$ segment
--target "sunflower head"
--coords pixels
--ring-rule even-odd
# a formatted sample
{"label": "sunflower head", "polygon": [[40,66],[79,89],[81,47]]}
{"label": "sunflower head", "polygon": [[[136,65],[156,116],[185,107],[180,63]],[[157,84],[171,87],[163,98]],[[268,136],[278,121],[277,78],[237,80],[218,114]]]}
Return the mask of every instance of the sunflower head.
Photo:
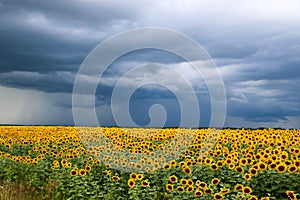
{"label": "sunflower head", "polygon": [[284,173],[286,171],[287,167],[285,163],[280,163],[279,166],[278,164],[276,168],[279,173]]}
{"label": "sunflower head", "polygon": [[130,179],[136,180],[137,178],[137,174],[135,173],[131,173],[130,175]]}
{"label": "sunflower head", "polygon": [[112,176],[112,180],[115,181],[119,181],[120,179],[120,177],[118,176]]}
{"label": "sunflower head", "polygon": [[200,182],[199,187],[204,188],[208,187],[206,186],[208,185],[204,182]]}
{"label": "sunflower head", "polygon": [[144,178],[143,174],[137,174],[136,180],[137,179],[138,180],[142,180]]}
{"label": "sunflower head", "polygon": [[288,169],[289,174],[290,173],[293,173],[297,171],[297,167],[294,165],[290,165]]}
{"label": "sunflower head", "polygon": [[183,186],[178,186],[180,187],[177,187],[176,191],[180,192],[184,192],[185,190]]}
{"label": "sunflower head", "polygon": [[190,167],[187,166],[183,168],[183,172],[188,175],[192,174],[191,173]]}
{"label": "sunflower head", "polygon": [[141,186],[144,187],[149,187],[150,184],[148,180],[145,180],[141,182]]}
{"label": "sunflower head", "polygon": [[292,200],[296,199],[296,195],[295,195],[294,191],[286,191],[286,195]]}
{"label": "sunflower head", "polygon": [[79,175],[82,176],[86,176],[86,170],[84,169],[80,169],[79,171]]}
{"label": "sunflower head", "polygon": [[187,192],[190,193],[194,191],[194,186],[193,185],[189,185],[186,189]]}
{"label": "sunflower head", "polygon": [[220,182],[221,181],[217,178],[214,178],[211,180],[211,184],[215,186],[219,184]]}
{"label": "sunflower head", "polygon": [[173,191],[174,189],[173,185],[169,184],[166,185],[166,190],[169,191]]}
{"label": "sunflower head", "polygon": [[205,188],[204,191],[205,194],[213,194],[213,190],[210,188]]}
{"label": "sunflower head", "polygon": [[183,178],[183,179],[180,180],[180,184],[184,186],[187,185],[187,180]]}
{"label": "sunflower head", "polygon": [[259,165],[258,166],[259,170],[263,170],[262,171],[266,170],[267,166],[265,163],[261,162],[257,164]]}
{"label": "sunflower head", "polygon": [[235,171],[239,173],[243,173],[244,171],[244,169],[240,166],[236,166]]}
{"label": "sunflower head", "polygon": [[187,182],[188,185],[194,185],[194,183],[192,179],[188,179]]}
{"label": "sunflower head", "polygon": [[254,168],[250,168],[250,172],[249,170],[250,174],[250,175],[255,176],[258,174],[258,170]]}
{"label": "sunflower head", "polygon": [[214,195],[214,200],[222,200],[224,197],[222,194],[216,193]]}
{"label": "sunflower head", "polygon": [[75,168],[71,170],[70,173],[71,176],[77,176],[78,174],[78,168]]}
{"label": "sunflower head", "polygon": [[210,165],[210,168],[215,171],[218,170],[218,165],[214,163]]}
{"label": "sunflower head", "polygon": [[221,190],[222,195],[223,194],[227,194],[231,191],[230,188],[225,188]]}
{"label": "sunflower head", "polygon": [[179,180],[178,179],[175,175],[171,175],[169,178],[169,180],[171,183],[175,183]]}
{"label": "sunflower head", "polygon": [[130,188],[134,188],[135,184],[135,183],[134,179],[132,179],[130,178],[127,183]]}
{"label": "sunflower head", "polygon": [[242,190],[244,194],[251,194],[252,193],[252,189],[248,186],[244,187],[243,186]]}
{"label": "sunflower head", "polygon": [[237,184],[234,189],[235,191],[239,191],[243,189],[243,185],[239,184]]}
{"label": "sunflower head", "polygon": [[247,180],[251,180],[251,176],[252,178],[251,174],[247,173],[245,174],[244,175],[244,179]]}
{"label": "sunflower head", "polygon": [[201,190],[196,190],[194,194],[195,197],[199,197],[204,195],[203,194]]}
{"label": "sunflower head", "polygon": [[248,198],[246,199],[253,200],[258,200],[258,197],[253,195]]}

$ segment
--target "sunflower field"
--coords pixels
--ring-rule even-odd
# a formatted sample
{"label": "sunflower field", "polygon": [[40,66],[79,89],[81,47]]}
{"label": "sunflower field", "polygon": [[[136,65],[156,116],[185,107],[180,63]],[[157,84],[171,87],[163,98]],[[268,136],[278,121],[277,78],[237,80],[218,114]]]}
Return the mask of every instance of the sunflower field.
{"label": "sunflower field", "polygon": [[[272,199],[296,199],[300,197],[300,130],[262,129],[257,130],[243,129],[183,129],[167,128],[163,129],[145,128],[125,128],[42,126],[0,126],[0,199],[110,199],[116,200],[121,199],[220,199],[259,199],[263,200]],[[12,189],[26,191],[20,196],[14,198],[12,193],[9,198],[7,186],[16,184]],[[8,191],[13,193],[17,191]]]}

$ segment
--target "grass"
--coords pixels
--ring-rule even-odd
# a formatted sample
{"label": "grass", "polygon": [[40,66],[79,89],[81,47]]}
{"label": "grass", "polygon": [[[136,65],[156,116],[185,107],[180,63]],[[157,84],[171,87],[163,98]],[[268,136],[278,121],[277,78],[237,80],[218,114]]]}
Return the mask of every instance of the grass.
{"label": "grass", "polygon": [[8,182],[0,181],[0,200],[49,200],[53,198],[51,198],[52,190],[55,189],[55,182],[52,182],[47,185],[46,190],[46,194],[43,196],[40,195],[38,190],[34,187],[26,187],[23,183],[19,182],[20,183],[12,182]]}

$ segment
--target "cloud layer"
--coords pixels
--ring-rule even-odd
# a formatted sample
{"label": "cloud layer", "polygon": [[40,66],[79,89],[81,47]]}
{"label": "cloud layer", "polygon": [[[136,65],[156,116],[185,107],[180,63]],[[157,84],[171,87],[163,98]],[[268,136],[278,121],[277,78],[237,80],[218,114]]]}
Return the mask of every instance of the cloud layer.
{"label": "cloud layer", "polygon": [[[124,1],[116,3],[104,0],[98,1],[90,0],[86,1],[76,0],[71,2],[63,0],[46,1],[38,2],[30,0],[19,1],[15,0],[1,0],[0,5],[0,86],[1,102],[0,123],[35,124],[73,124],[72,111],[72,91],[76,73],[85,57],[96,45],[115,34],[135,28],[149,27],[163,27],[177,30],[191,37],[205,48],[219,68],[227,94],[227,116],[225,126],[239,127],[244,126],[253,128],[262,126],[273,127],[299,128],[300,112],[300,94],[298,88],[300,81],[300,4],[299,0],[236,1],[232,0],[224,1],[215,0],[211,1],[165,1],[161,2],[145,1]],[[158,63],[181,70],[182,74],[187,76],[197,94],[201,115],[200,126],[207,126],[210,118],[210,97],[204,80],[193,74],[184,60],[168,53],[154,50],[141,50],[125,55],[114,62],[101,80],[96,93],[96,112],[102,125],[115,125],[110,107],[111,94],[118,79],[131,68],[141,64]],[[130,108],[133,119],[140,125],[147,125],[150,121],[148,109],[152,104],[163,104],[169,117],[166,122],[167,126],[177,126],[180,118],[180,109],[173,94],[164,88],[149,85],[138,90],[132,98]],[[168,76],[168,72],[147,70],[142,74],[133,75],[137,77],[150,76],[155,80],[165,76],[166,83],[176,85],[176,78]],[[125,91],[135,84],[135,78],[130,76],[123,85]],[[81,109],[88,109],[93,106],[82,101]],[[97,78],[96,76],[86,76],[87,81]],[[187,91],[180,89],[182,95]],[[155,113],[156,117],[161,117],[159,113]]]}

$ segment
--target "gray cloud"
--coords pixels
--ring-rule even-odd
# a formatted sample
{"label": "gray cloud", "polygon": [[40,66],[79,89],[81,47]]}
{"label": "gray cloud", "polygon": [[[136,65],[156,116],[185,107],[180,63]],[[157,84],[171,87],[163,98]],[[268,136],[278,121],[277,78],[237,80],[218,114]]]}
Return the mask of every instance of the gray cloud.
{"label": "gray cloud", "polygon": [[[146,1],[124,1],[116,3],[109,1],[79,1],[60,1],[6,0],[0,2],[0,76],[1,98],[1,123],[61,123],[72,124],[71,107],[71,94],[76,73],[85,56],[100,42],[117,33],[139,27],[152,26],[171,28],[182,32],[193,38],[205,47],[219,68],[224,81],[227,93],[228,115],[227,126],[270,126],[295,127],[300,116],[300,94],[298,88],[300,77],[300,12],[300,3],[296,0],[286,1],[282,0],[252,1],[187,1],[166,1],[160,2]],[[111,93],[118,78],[134,65],[145,63],[161,63],[175,68],[184,64],[183,60],[169,54],[158,51],[136,51],[128,54],[112,65],[106,73],[97,90],[96,105],[99,113],[105,113],[104,124],[114,125],[113,117],[109,110]],[[170,117],[168,125],[176,124],[180,112],[170,111],[175,99],[170,92],[156,87],[146,87],[139,90],[132,100],[132,116],[142,125],[150,121],[146,111],[151,104],[160,102],[168,106]],[[202,114],[206,125],[210,114],[209,94],[203,80],[186,70],[181,72],[188,76],[202,101]],[[30,95],[35,97],[39,108],[29,107],[10,99],[24,98],[26,102],[31,102]],[[176,79],[163,72],[169,84],[176,84]],[[128,80],[124,86],[124,91],[130,87],[129,83],[134,84]],[[82,101],[82,109],[89,109],[90,105],[86,105]],[[68,113],[64,118],[56,117],[63,112]],[[158,78],[161,72],[150,72]],[[9,110],[14,110],[14,115],[9,115]],[[87,81],[95,77],[86,76]],[[47,115],[52,108],[54,114]],[[23,122],[18,116],[25,116]],[[145,106],[140,102],[147,102]],[[13,92],[19,95],[14,97]],[[157,98],[151,99],[154,94]]]}

